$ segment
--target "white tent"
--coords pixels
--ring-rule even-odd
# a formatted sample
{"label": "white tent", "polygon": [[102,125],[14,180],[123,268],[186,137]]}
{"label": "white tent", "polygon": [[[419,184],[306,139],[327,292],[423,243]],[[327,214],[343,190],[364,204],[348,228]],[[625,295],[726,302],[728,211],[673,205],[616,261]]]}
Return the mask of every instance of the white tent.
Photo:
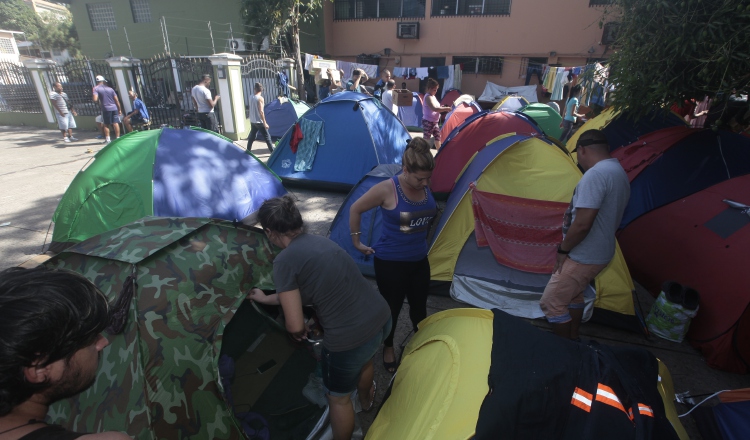
{"label": "white tent", "polygon": [[498,102],[507,95],[512,95],[521,96],[531,103],[538,102],[537,95],[537,85],[510,87],[501,86],[488,81],[482,94],[478,99],[478,101]]}

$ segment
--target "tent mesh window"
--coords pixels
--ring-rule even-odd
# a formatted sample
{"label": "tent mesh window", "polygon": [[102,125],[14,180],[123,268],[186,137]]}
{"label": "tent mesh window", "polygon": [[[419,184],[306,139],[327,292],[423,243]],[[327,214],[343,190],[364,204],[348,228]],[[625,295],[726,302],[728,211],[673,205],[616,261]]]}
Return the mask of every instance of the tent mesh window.
{"label": "tent mesh window", "polygon": [[452,64],[463,64],[462,70],[466,73],[471,73],[497,75],[501,75],[504,61],[504,57],[485,56],[479,57],[455,56],[454,55]]}
{"label": "tent mesh window", "polygon": [[334,20],[370,19],[389,18],[423,18],[425,15],[425,0],[372,0],[368,1],[362,0],[334,0]]}
{"label": "tent mesh window", "polygon": [[495,15],[510,15],[511,4],[511,0],[433,0],[433,5],[431,14],[433,17],[440,16]]}

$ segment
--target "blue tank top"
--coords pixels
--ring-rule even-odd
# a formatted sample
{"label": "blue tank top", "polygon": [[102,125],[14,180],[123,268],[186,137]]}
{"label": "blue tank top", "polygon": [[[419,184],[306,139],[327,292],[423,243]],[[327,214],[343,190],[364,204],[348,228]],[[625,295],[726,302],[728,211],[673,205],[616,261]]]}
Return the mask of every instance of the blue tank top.
{"label": "blue tank top", "polygon": [[426,186],[424,199],[418,202],[412,202],[405,196],[398,180],[398,175],[391,179],[395,188],[397,203],[395,209],[390,210],[382,209],[382,226],[381,235],[374,248],[376,257],[382,260],[397,261],[419,261],[427,256],[427,243],[426,239],[431,225],[437,213],[436,203],[429,189]]}

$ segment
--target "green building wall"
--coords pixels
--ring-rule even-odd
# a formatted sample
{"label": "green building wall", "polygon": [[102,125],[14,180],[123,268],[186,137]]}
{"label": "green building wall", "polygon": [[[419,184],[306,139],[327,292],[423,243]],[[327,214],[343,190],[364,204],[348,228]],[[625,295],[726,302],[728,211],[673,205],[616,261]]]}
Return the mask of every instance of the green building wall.
{"label": "green building wall", "polygon": [[[208,22],[210,21],[216,53],[231,52],[228,40],[231,36],[249,41],[251,37],[244,34],[245,30],[240,13],[240,0],[150,0],[151,23],[134,23],[129,0],[112,0],[108,1],[113,7],[117,28],[109,31],[109,40],[106,31],[93,31],[91,25],[86,4],[91,3],[104,3],[99,0],[67,0],[79,37],[83,54],[91,58],[99,59],[114,56],[131,56],[142,59],[147,59],[165,51],[160,17],[165,17],[170,48],[170,52],[176,55],[205,56],[213,54]],[[322,16],[310,23],[304,23],[301,38],[301,48],[303,52],[324,53],[325,47]],[[125,34],[126,30],[130,43],[130,49]],[[230,35],[230,22],[233,33]]]}

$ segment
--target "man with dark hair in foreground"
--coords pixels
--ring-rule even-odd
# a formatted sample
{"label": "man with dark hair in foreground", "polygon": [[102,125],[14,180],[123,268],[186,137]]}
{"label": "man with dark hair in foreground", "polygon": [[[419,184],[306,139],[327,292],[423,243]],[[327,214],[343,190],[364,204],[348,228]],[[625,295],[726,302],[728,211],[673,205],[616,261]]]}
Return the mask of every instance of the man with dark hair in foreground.
{"label": "man with dark hair in foreground", "polygon": [[576,341],[579,337],[578,332],[584,311],[584,291],[594,278],[604,269],[614,256],[616,247],[615,233],[620,223],[630,195],[630,187],[628,177],[616,158],[611,158],[608,140],[601,130],[589,130],[580,135],[575,150],[578,161],[585,173],[575,188],[571,202],[563,218],[563,240],[558,246],[556,263],[551,277],[542,295],[540,306],[555,334]]}
{"label": "man with dark hair in foreground", "polygon": [[103,294],[87,279],[73,272],[38,267],[34,269],[13,268],[0,272],[0,377],[0,440],[66,439],[130,439],[127,435],[117,432],[107,432],[95,434],[74,433],[56,425],[49,425],[44,422],[50,403],[76,395],[89,388],[95,381],[101,352],[109,343],[101,333],[109,323],[108,303]]}

